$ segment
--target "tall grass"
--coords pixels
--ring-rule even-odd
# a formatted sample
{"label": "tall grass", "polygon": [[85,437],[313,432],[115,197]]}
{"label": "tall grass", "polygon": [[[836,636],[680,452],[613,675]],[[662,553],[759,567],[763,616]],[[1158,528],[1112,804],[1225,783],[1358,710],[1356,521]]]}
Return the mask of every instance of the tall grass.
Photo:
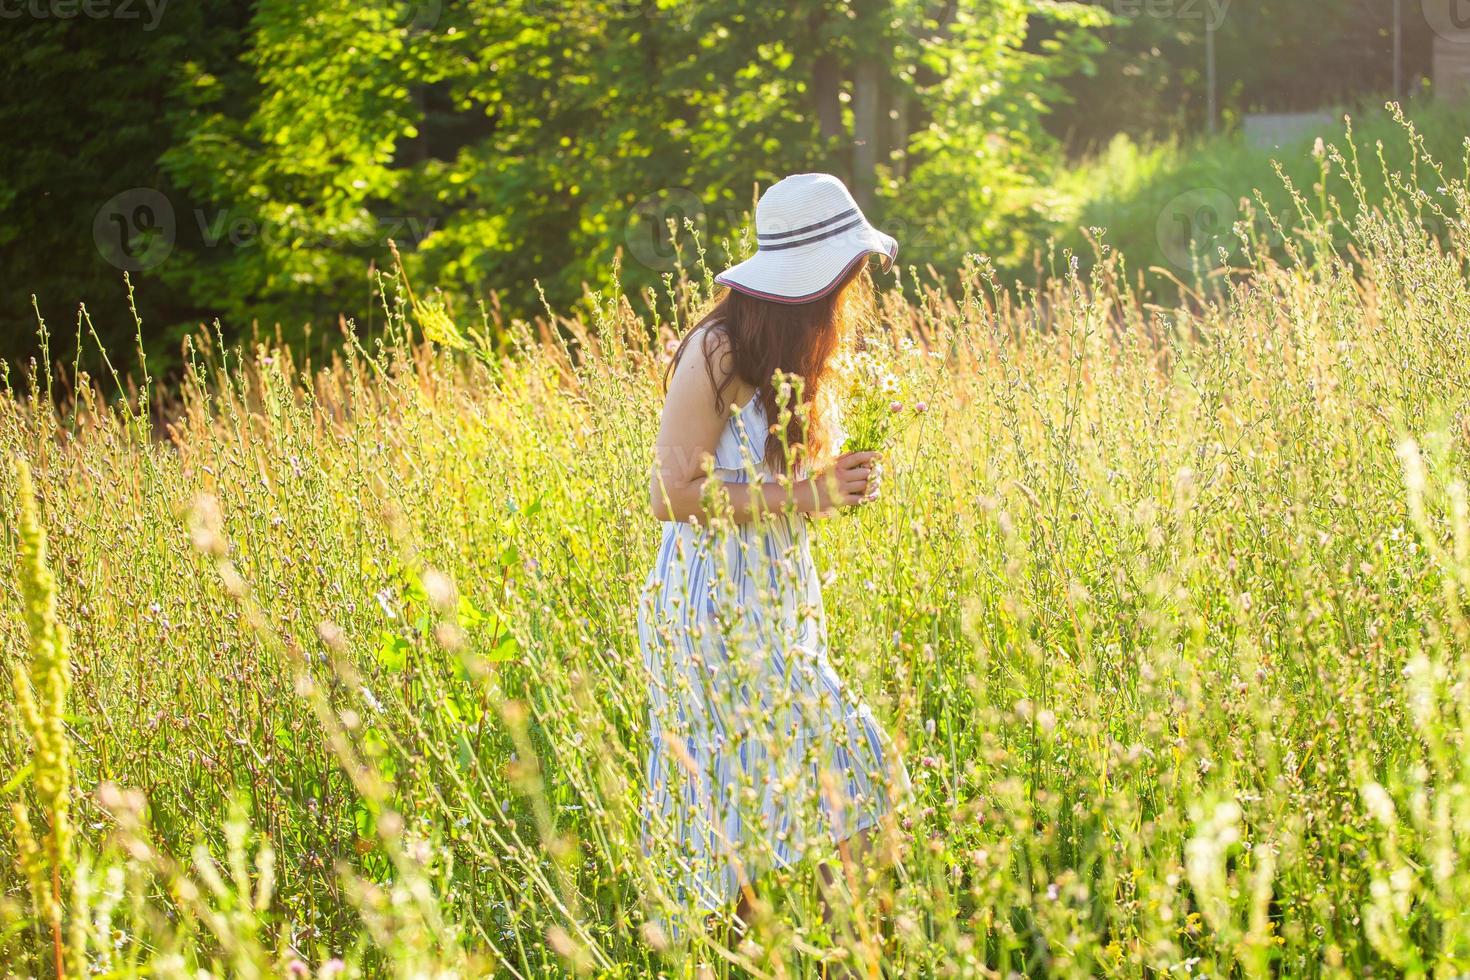
{"label": "tall grass", "polygon": [[[31,470],[47,552],[34,547],[19,470],[0,469],[15,577],[4,585],[4,667],[29,677],[37,567],[55,574],[58,621],[69,630],[71,688],[60,715],[71,761],[59,796],[30,764],[46,748],[1,694],[0,787],[44,828],[70,810],[76,840],[60,903],[65,969],[114,976],[406,975],[818,976],[839,964],[860,975],[1454,975],[1470,969],[1470,619],[1469,295],[1465,179],[1448,177],[1428,199],[1385,181],[1385,193],[1299,204],[1286,265],[1249,246],[1230,285],[1171,310],[1143,304],[1111,255],[1085,279],[1067,275],[1024,297],[1002,292],[978,262],[954,294],[915,283],[916,302],[885,294],[876,328],[929,349],[939,386],[928,413],[892,455],[881,501],[815,528],[835,665],[891,731],[913,775],[913,798],[857,878],[838,884],[850,930],[823,922],[813,861],[756,879],[757,915],[743,938],[717,915],[707,928],[665,928],[680,911],[639,841],[647,688],[635,635],[636,600],[657,539],[645,492],[670,324],[638,320],[619,296],[601,296],[594,316],[543,335],[516,323],[505,354],[472,358],[417,342],[400,305],[382,342],[311,365],[273,347],[228,351],[200,339],[162,425],[112,404],[90,383],[61,408],[32,388],[0,398],[0,447]],[[15,975],[50,975],[55,958],[47,902],[16,868],[27,837],[0,826],[0,958]],[[701,282],[675,282],[659,307],[683,324],[707,297]],[[1431,207],[1442,213],[1448,246],[1427,237],[1418,219]],[[1353,161],[1327,156],[1354,188]]]}
{"label": "tall grass", "polygon": [[[1391,193],[1437,192],[1440,183],[1434,170],[1420,167],[1422,156],[1404,136],[1405,122],[1413,124],[1428,153],[1458,165],[1464,157],[1463,137],[1470,125],[1470,104],[1444,100],[1416,102],[1403,111],[1396,105],[1365,107],[1282,145],[1267,148],[1250,145],[1241,132],[1193,139],[1137,143],[1122,135],[1093,158],[1062,172],[1055,183],[1053,218],[1064,230],[1057,238],[1085,256],[1093,252],[1087,229],[1105,229],[1100,241],[1126,255],[1136,277],[1167,294],[1172,279],[1191,283],[1223,264],[1233,266],[1248,261],[1232,226],[1244,221],[1280,260],[1285,260],[1287,239],[1298,233],[1294,219],[1278,230],[1263,216],[1262,207],[1294,216],[1287,180],[1320,207],[1323,194],[1352,197],[1348,175],[1313,152],[1318,137],[1369,163],[1355,176],[1365,196],[1376,202]],[[1336,243],[1345,250],[1352,242],[1345,226]],[[1437,234],[1446,231],[1437,223],[1430,223]]]}

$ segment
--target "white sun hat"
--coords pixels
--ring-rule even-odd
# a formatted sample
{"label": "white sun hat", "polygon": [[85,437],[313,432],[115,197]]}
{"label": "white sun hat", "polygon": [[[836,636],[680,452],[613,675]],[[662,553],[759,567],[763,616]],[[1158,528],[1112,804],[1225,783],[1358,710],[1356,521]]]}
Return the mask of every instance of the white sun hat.
{"label": "white sun hat", "polygon": [[762,299],[791,304],[816,300],[830,291],[855,264],[874,254],[882,255],[884,271],[891,267],[899,248],[894,238],[871,227],[842,180],[829,174],[809,173],[789,176],[773,184],[760,196],[755,213],[757,253],[717,275],[715,282]]}

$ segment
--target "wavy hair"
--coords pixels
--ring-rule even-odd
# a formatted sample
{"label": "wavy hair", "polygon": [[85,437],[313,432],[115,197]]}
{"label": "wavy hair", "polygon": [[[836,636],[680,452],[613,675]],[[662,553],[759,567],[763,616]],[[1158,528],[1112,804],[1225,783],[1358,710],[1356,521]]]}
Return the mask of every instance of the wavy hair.
{"label": "wavy hair", "polygon": [[[834,288],[820,298],[804,303],[783,303],[762,299],[728,288],[717,296],[713,305],[684,336],[668,368],[670,375],[694,338],[700,335],[718,411],[727,412],[731,401],[724,396],[737,377],[755,388],[771,424],[764,447],[767,464],[776,472],[790,472],[798,463],[819,459],[829,448],[830,430],[821,405],[831,361],[846,330],[869,308],[872,300],[872,281],[864,261],[847,272]],[[790,412],[784,433],[779,424],[783,412]],[[777,378],[790,378],[793,384],[789,389],[778,383]],[[722,341],[727,350],[717,358]]]}

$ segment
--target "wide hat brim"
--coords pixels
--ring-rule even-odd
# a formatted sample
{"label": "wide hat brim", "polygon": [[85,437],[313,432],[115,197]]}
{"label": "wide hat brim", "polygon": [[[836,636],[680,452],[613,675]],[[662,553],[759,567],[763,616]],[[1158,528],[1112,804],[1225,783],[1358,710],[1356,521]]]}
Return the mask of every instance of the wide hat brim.
{"label": "wide hat brim", "polygon": [[874,254],[882,256],[884,272],[891,268],[898,251],[897,240],[863,221],[861,225],[842,235],[786,249],[760,249],[752,257],[725,270],[715,277],[715,282],[761,299],[790,304],[808,302],[818,299],[830,292],[856,264]]}

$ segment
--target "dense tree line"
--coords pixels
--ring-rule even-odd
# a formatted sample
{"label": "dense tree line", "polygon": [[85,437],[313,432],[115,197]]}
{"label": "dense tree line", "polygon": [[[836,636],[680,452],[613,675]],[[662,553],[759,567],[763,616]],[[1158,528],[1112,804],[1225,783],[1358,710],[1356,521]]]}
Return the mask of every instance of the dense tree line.
{"label": "dense tree line", "polygon": [[[463,316],[492,294],[513,315],[539,309],[538,282],[555,305],[609,279],[617,255],[624,281],[654,287],[691,240],[670,241],[662,225],[691,223],[716,255],[751,206],[755,187],[796,169],[825,169],[847,177],[876,220],[904,241],[903,262],[952,267],[971,249],[1017,266],[1046,231],[1046,178],[1066,141],[1080,146],[1116,131],[1158,132],[1200,124],[1197,22],[1161,2],[1217,9],[1222,0],[1111,0],[1104,4],[1021,0],[429,0],[194,0],[34,0],[5,12],[0,158],[0,354],[16,357],[35,351],[35,292],[59,361],[73,356],[80,300],[109,348],[128,347],[134,331],[121,274],[129,269],[151,354],[167,361],[182,335],[217,319],[230,339],[259,326],[295,338],[332,334],[341,315],[369,328],[376,317],[375,275],[395,239],[415,280],[440,287]],[[1218,26],[1226,109],[1305,104],[1381,81],[1380,61],[1381,3],[1266,0],[1226,8]]]}

